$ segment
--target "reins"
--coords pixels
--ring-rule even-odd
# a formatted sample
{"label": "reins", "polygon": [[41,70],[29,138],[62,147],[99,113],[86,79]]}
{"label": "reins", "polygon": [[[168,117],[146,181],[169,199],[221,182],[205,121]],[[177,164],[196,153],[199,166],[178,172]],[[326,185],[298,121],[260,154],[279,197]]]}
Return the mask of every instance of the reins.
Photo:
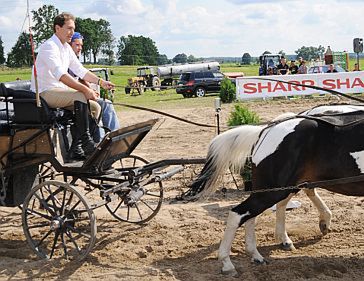
{"label": "reins", "polygon": [[258,189],[254,190],[244,191],[243,194],[250,195],[250,194],[259,193],[272,192],[288,190],[294,190],[311,189],[331,186],[352,183],[360,182],[364,181],[364,175],[358,175],[356,176],[347,177],[336,179],[327,180],[308,182],[303,182],[296,185],[282,187],[270,188]]}
{"label": "reins", "polygon": [[214,125],[200,123],[188,120],[181,117],[176,116],[165,112],[154,109],[138,106],[122,103],[112,103],[115,105],[122,106],[135,109],[151,112],[166,116],[180,121],[202,127],[214,128],[218,127]]}

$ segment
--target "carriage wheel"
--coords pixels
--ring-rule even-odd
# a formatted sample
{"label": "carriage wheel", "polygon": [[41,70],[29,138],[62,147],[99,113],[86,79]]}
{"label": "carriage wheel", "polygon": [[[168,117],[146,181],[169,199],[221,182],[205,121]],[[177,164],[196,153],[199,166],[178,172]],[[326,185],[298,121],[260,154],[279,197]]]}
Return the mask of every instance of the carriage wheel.
{"label": "carriage wheel", "polygon": [[37,180],[37,184],[41,183],[48,180],[54,180],[56,176],[56,172],[51,163],[47,162],[40,165],[39,166],[38,176]]}
{"label": "carriage wheel", "polygon": [[[115,197],[109,204],[105,205],[108,211],[118,220],[127,222],[140,224],[145,223],[153,218],[159,212],[163,199],[163,187],[161,182],[156,182],[143,186],[143,189],[136,189],[126,192],[117,192]],[[138,156],[131,155],[120,160],[122,168],[132,168],[144,166],[148,161]]]}
{"label": "carriage wheel", "polygon": [[73,187],[67,183],[56,181],[45,181],[33,188],[24,201],[22,215],[22,220],[24,233],[29,244],[33,250],[39,257],[47,259],[63,256],[68,259],[77,260],[81,260],[86,257],[93,247],[96,239],[96,218],[92,210],[83,196]]}

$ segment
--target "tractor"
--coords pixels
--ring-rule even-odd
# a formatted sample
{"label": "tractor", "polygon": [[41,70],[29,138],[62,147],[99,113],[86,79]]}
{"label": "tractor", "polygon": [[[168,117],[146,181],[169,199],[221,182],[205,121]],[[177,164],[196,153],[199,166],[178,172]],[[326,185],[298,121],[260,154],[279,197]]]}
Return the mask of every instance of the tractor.
{"label": "tractor", "polygon": [[259,76],[270,75],[276,75],[277,73],[277,67],[280,62],[281,55],[277,54],[263,54],[263,55],[259,57],[260,66],[259,69]]}

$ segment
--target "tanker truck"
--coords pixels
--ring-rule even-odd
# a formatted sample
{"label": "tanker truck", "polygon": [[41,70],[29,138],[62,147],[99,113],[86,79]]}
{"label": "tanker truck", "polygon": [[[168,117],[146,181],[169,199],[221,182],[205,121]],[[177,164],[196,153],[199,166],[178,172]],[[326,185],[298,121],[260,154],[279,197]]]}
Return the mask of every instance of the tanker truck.
{"label": "tanker truck", "polygon": [[182,64],[174,65],[152,66],[145,66],[137,68],[137,76],[128,79],[128,84],[125,89],[126,94],[137,92],[139,94],[143,93],[145,89],[150,89],[154,91],[162,89],[166,89],[170,86],[175,86],[177,82],[180,75],[187,72],[214,71],[220,71],[220,66],[218,62],[201,62],[203,63]]}

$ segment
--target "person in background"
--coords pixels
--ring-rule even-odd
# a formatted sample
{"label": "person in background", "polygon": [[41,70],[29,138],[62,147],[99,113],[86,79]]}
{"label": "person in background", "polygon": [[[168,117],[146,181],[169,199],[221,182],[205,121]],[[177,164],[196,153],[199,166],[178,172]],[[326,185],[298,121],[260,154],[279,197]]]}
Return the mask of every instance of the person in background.
{"label": "person in background", "polygon": [[296,65],[294,60],[291,60],[290,64],[289,69],[290,74],[297,74],[298,70],[298,66]]}
{"label": "person in background", "polygon": [[306,61],[304,60],[302,60],[301,65],[298,69],[297,74],[307,74],[308,70],[307,66],[306,65]]}
{"label": "person in background", "polygon": [[303,61],[304,61],[302,57],[299,57],[298,60],[298,67],[301,67]]}
{"label": "person in background", "polygon": [[[97,103],[101,106],[102,112],[101,118],[103,126],[112,131],[119,129],[120,127],[119,121],[113,105],[111,101],[103,98],[98,98]],[[72,37],[71,42],[71,46],[74,52],[79,59],[81,52],[83,48],[83,41],[84,37],[78,32],[75,32]],[[100,126],[99,130],[96,130],[93,135],[94,141],[98,142],[104,137],[105,133],[104,129]],[[81,79],[78,80],[87,86],[92,88],[89,83]],[[69,72],[73,77],[77,77],[73,72],[69,70]]]}
{"label": "person in background", "polygon": [[357,63],[354,64],[354,69],[351,71],[360,71],[359,66],[359,64]]}
{"label": "person in background", "polygon": [[281,62],[277,67],[277,71],[278,75],[287,75],[289,72],[289,67],[286,63],[286,59],[285,57],[281,57]]}
{"label": "person in background", "polygon": [[334,65],[332,64],[330,64],[328,70],[327,69],[326,73],[336,73],[337,71],[334,67]]}
{"label": "person in background", "polygon": [[[98,93],[82,84],[76,80],[68,73],[68,69],[86,81],[97,84],[107,90],[111,89],[115,86],[108,81],[104,81],[89,71],[80,63],[69,44],[73,35],[75,28],[75,17],[69,13],[61,13],[54,18],[53,27],[54,35],[39,46],[37,58],[33,69],[31,83],[31,90],[34,92],[38,91],[40,95],[47,103],[51,108],[64,108],[74,110],[75,127],[76,127],[75,133],[70,150],[71,155],[76,146],[80,142],[85,155],[90,155],[94,152],[97,145],[91,138],[89,128],[89,115],[88,102],[89,102],[92,115],[98,119],[101,110],[100,105],[95,101],[98,97]],[[38,74],[35,77],[35,68]]]}
{"label": "person in background", "polygon": [[268,75],[274,75],[274,69],[272,67],[268,67],[267,74]]}

